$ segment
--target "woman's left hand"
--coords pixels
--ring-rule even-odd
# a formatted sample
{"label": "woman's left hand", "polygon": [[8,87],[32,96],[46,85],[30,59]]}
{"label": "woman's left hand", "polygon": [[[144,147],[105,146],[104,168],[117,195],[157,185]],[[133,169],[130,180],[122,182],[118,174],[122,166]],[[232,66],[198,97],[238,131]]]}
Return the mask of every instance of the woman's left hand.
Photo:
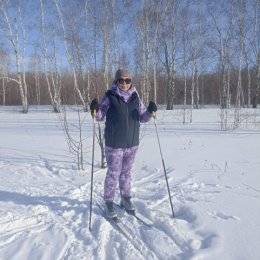
{"label": "woman's left hand", "polygon": [[151,114],[157,111],[157,106],[155,102],[151,101],[150,101],[147,109]]}

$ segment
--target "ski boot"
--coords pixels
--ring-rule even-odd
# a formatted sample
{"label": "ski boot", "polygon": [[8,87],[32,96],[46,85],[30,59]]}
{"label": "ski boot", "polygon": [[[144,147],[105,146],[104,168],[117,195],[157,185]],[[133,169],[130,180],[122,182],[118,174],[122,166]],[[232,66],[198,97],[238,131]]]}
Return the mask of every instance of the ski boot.
{"label": "ski boot", "polygon": [[135,213],[135,208],[132,202],[131,201],[131,197],[123,197],[122,195],[121,200],[120,206],[125,209],[128,214],[134,215]]}
{"label": "ski boot", "polygon": [[116,222],[120,221],[119,220],[116,212],[113,205],[113,202],[108,202],[104,203],[106,204],[106,210],[105,210],[107,218],[111,219]]}

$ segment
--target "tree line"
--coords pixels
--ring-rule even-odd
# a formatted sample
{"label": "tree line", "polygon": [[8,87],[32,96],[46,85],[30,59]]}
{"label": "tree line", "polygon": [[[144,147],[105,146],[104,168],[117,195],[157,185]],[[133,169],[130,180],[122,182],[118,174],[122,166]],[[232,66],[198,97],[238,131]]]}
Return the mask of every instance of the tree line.
{"label": "tree line", "polygon": [[86,112],[93,97],[100,97],[110,87],[115,71],[119,68],[127,68],[133,73],[133,78],[141,97],[146,104],[151,99],[160,104],[164,104],[170,111],[177,103],[187,107],[197,108],[205,104],[219,104],[222,110],[235,106],[238,112],[241,107],[256,107],[259,100],[260,76],[260,0],[203,0],[199,1],[183,0],[69,0],[0,0],[0,105],[22,105],[22,112],[27,113],[31,104],[51,104],[54,112],[60,112],[62,104],[80,104]]}

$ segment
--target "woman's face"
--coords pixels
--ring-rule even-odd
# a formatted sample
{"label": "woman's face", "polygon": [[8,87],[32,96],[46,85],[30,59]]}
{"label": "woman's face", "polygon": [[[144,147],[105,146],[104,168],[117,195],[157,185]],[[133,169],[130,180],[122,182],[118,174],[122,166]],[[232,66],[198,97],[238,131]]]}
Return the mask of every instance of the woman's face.
{"label": "woman's face", "polygon": [[125,77],[123,77],[117,80],[117,85],[118,83],[119,88],[125,91],[127,91],[131,86],[131,78]]}

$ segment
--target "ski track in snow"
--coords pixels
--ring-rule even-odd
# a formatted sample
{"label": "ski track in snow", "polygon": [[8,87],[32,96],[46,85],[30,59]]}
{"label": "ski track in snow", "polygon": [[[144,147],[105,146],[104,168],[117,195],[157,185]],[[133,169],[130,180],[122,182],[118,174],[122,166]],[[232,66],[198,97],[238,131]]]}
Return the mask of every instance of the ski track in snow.
{"label": "ski track in snow", "polygon": [[[48,189],[37,187],[36,183],[42,178],[59,182],[56,167],[47,166],[43,167],[27,164],[25,169],[21,166],[15,168],[13,174],[22,175],[19,179],[20,184],[16,186],[16,191],[0,191],[0,200],[13,205],[7,215],[2,210],[0,218],[1,229],[0,242],[0,256],[10,259],[18,259],[20,252],[23,256],[44,259],[55,256],[55,259],[76,259],[82,256],[89,244],[94,244],[93,259],[106,259],[111,256],[115,259],[120,259],[127,247],[132,247],[131,243],[114,230],[110,223],[106,222],[93,202],[93,233],[88,232],[88,220],[89,184],[84,184],[74,188],[69,188],[64,197],[49,194],[51,188],[52,194],[58,194],[59,190],[54,184],[50,184]],[[148,256],[144,259],[171,259],[176,255],[181,259],[188,256],[192,256],[192,252],[200,249],[201,242],[194,233],[189,231],[189,222],[183,219],[172,219],[166,211],[167,196],[163,195],[155,197],[157,200],[153,207],[163,209],[164,217],[157,218],[156,210],[145,205],[142,199],[135,198],[138,212],[153,222],[153,227],[149,229],[141,225],[131,216],[124,215],[123,220],[126,224],[126,230],[130,232],[144,254]],[[153,183],[157,186],[162,176],[161,170],[155,169],[151,175],[151,189],[153,189]],[[126,259],[140,259],[140,253],[133,247],[132,252]],[[147,176],[135,182],[140,184],[149,181]],[[96,183],[95,190],[102,192],[102,183]],[[34,176],[30,186],[27,182],[26,175]],[[149,174],[150,168],[146,167],[141,169]],[[9,250],[17,252],[14,256],[8,254]],[[54,244],[48,238],[56,237]],[[187,241],[187,231],[192,239]],[[191,246],[197,242],[198,246]],[[113,241],[118,241],[115,246]],[[24,253],[23,248],[28,248]],[[163,190],[158,192],[164,194]],[[47,245],[49,249],[45,251]],[[27,216],[29,211],[31,215]],[[6,166],[2,164],[2,168]]]}
{"label": "ski track in snow", "polygon": [[[0,191],[1,200],[22,206],[22,211],[19,206],[0,219],[1,228],[0,245],[0,251],[2,255],[8,256],[8,259],[17,259],[22,248],[29,247],[29,251],[22,255],[37,257],[44,259],[55,255],[56,259],[81,259],[90,244],[94,244],[93,259],[108,259],[108,255],[114,259],[120,259],[124,253],[125,249],[133,246],[127,240],[114,230],[110,223],[106,222],[93,202],[93,233],[88,233],[88,198],[89,185],[85,184],[68,190],[65,197],[53,196],[47,194],[32,184],[29,188],[26,183],[19,189],[21,193]],[[130,232],[144,254],[144,259],[190,259],[196,251],[210,243],[205,241],[208,237],[204,238],[194,232],[196,217],[184,205],[178,209],[176,218],[172,220],[168,207],[168,200],[164,188],[158,188],[163,180],[161,170],[151,169],[147,166],[142,169],[147,175],[135,182],[137,186],[150,181],[150,189],[157,187],[157,192],[153,197],[136,199],[135,201],[138,212],[154,223],[152,228],[147,228],[139,224],[133,217],[125,215],[122,221],[126,223],[126,230]],[[47,179],[57,181],[57,171],[55,167],[43,167],[27,165],[22,175],[35,173],[35,182],[39,181],[39,175]],[[190,196],[194,192],[199,192],[201,187],[197,184],[192,182],[191,177],[180,181],[177,185],[188,186],[188,192],[184,192],[181,188],[173,197],[183,202],[192,200]],[[237,219],[236,217],[226,215],[220,212],[206,212],[210,216],[217,219]],[[132,248],[132,253],[125,259],[141,259],[139,252]],[[45,247],[51,245],[52,241],[45,241],[50,237],[56,237],[54,245],[45,252]],[[95,183],[95,190],[102,192],[102,183]],[[14,247],[18,253],[14,255],[8,255],[8,251]],[[60,193],[52,184],[52,193]],[[149,199],[152,203],[145,204],[142,199]],[[199,195],[205,200],[209,198],[203,193]],[[14,174],[21,174],[20,170],[16,169]],[[209,191],[208,193],[211,197],[214,192]],[[31,216],[27,217],[29,211]]]}
{"label": "ski track in snow", "polygon": [[[231,196],[259,201],[260,195],[260,188],[251,183],[247,183],[245,177],[249,172],[239,173],[239,177],[236,181],[230,180],[233,172],[239,171],[239,167],[235,166],[225,169],[224,162],[209,160],[200,163],[192,162],[187,162],[180,156],[180,163],[171,162],[168,155],[166,162],[168,179],[171,188],[175,217],[172,219],[162,164],[157,150],[156,161],[149,164],[149,156],[142,159],[142,149],[150,150],[145,145],[141,145],[133,171],[137,174],[133,175],[133,198],[138,214],[145,219],[153,224],[151,228],[141,224],[133,217],[121,211],[122,217],[121,222],[125,227],[126,232],[135,240],[135,245],[116,230],[112,226],[102,215],[97,203],[102,205],[103,182],[106,170],[95,169],[92,221],[92,232],[89,231],[89,218],[90,168],[82,172],[75,170],[68,156],[61,152],[65,146],[58,150],[51,151],[52,156],[48,156],[48,152],[38,152],[37,144],[32,145],[32,151],[24,150],[22,146],[16,149],[6,146],[0,146],[0,152],[3,151],[0,162],[0,260],[79,260],[125,260],[147,259],[152,260],[190,260],[212,259],[220,253],[224,245],[225,233],[218,231],[218,225],[229,226],[240,224],[243,220],[243,216],[239,215],[229,207],[222,207],[222,196]],[[181,130],[178,134],[174,133],[176,140],[176,150],[183,155],[189,156],[196,153],[198,149],[206,149],[207,144],[191,138],[182,137]],[[175,127],[164,122],[158,122],[159,130],[170,136],[172,131],[177,131]],[[151,136],[150,145],[154,143],[155,133],[151,134],[152,128],[151,123],[146,130]],[[234,254],[229,260],[236,260],[238,255]],[[184,173],[180,174],[180,165],[186,165],[181,169]],[[118,193],[115,200],[119,201]],[[167,149],[165,154],[172,151]],[[137,248],[141,250],[141,255]]]}

